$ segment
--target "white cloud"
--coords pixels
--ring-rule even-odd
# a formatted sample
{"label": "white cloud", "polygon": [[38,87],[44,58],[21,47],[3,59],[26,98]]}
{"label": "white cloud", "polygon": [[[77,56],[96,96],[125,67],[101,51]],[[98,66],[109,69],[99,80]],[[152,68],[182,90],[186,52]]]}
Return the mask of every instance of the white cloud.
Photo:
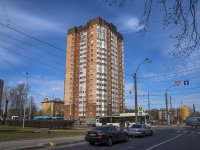
{"label": "white cloud", "polygon": [[45,32],[49,31],[51,32],[66,33],[66,27],[65,27],[61,24],[56,21],[51,19],[46,16],[46,18],[39,17],[38,18],[37,13],[31,14],[31,13],[26,11],[26,12],[16,8],[13,8],[8,10],[9,17],[11,22],[10,25],[14,26],[17,28],[19,28],[31,31],[34,33],[36,30],[39,34],[41,32]]}
{"label": "white cloud", "polygon": [[[36,93],[36,95],[38,94],[42,96],[39,98],[42,102],[43,98],[47,97],[51,99],[56,98],[61,98],[59,99],[63,100],[63,94],[64,90],[63,92],[64,87],[63,80],[54,79],[54,78],[50,76],[46,76],[43,78],[42,79],[39,75],[35,76],[30,80],[32,84],[33,82],[35,86],[33,86],[30,88],[34,91],[33,93],[37,92]],[[38,88],[39,86],[39,90]]]}
{"label": "white cloud", "polygon": [[139,19],[135,17],[123,16],[121,17],[120,17],[113,19],[112,20],[117,27],[118,31],[125,33],[129,33],[136,32],[142,29],[143,29],[144,26],[142,24],[140,27]]}

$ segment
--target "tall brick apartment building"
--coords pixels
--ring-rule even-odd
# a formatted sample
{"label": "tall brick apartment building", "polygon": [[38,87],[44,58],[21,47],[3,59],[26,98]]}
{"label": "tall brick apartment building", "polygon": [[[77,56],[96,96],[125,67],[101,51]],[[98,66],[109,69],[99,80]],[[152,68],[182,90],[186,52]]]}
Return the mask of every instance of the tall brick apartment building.
{"label": "tall brick apartment building", "polygon": [[116,114],[124,112],[125,103],[124,98],[124,53],[123,36],[118,32],[116,27],[111,23],[106,22],[106,21],[99,17],[90,20],[85,26],[74,27],[68,30],[67,43],[66,69],[65,78],[64,100],[65,110],[64,115],[65,119],[78,118],[84,121],[88,117],[110,116]]}

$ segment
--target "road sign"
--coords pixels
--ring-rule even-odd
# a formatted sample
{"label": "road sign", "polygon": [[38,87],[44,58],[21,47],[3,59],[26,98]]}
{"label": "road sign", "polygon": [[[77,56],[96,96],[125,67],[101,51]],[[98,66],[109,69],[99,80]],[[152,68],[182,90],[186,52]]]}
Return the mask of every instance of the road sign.
{"label": "road sign", "polygon": [[185,80],[187,81],[184,81],[184,85],[189,85],[189,80]]}
{"label": "road sign", "polygon": [[138,106],[138,112],[144,112],[144,107],[142,106]]}

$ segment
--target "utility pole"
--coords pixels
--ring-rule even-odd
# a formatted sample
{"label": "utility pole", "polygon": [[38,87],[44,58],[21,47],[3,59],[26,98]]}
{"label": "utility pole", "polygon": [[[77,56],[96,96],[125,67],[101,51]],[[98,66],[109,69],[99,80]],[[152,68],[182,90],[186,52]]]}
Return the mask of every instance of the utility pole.
{"label": "utility pole", "polygon": [[7,110],[8,104],[8,100],[5,100],[4,110],[3,117],[3,124],[5,124],[5,120],[7,116]]}
{"label": "utility pole", "polygon": [[137,74],[136,76],[137,71],[141,65],[151,62],[152,61],[148,59],[150,58],[147,58],[141,62],[140,63],[137,67],[137,68],[134,74],[134,84],[135,98],[135,124],[138,124],[138,109],[137,94]]}
{"label": "utility pole", "polygon": [[167,92],[165,92],[166,106],[166,116],[168,126],[170,123],[169,118],[169,114],[168,103]]}
{"label": "utility pole", "polygon": [[150,107],[149,94],[149,90],[148,92],[148,106],[149,118],[149,123],[150,121]]}
{"label": "utility pole", "polygon": [[135,97],[135,123],[138,124],[138,112],[137,99],[137,86],[136,77],[136,73],[134,73],[134,83]]}
{"label": "utility pole", "polygon": [[172,106],[171,95],[170,98],[170,110],[169,114],[170,118],[170,122],[172,122],[172,116],[171,118],[172,112]]}
{"label": "utility pole", "polygon": [[26,90],[26,96],[24,104],[24,110],[23,123],[23,129],[25,125],[25,115],[26,103],[28,95],[28,72],[26,72],[27,77]]}
{"label": "utility pole", "polygon": [[167,92],[169,89],[170,88],[176,85],[174,84],[170,86],[169,86],[166,91],[165,93],[166,107],[166,112],[167,124],[170,125],[169,111],[168,104],[168,97]]}
{"label": "utility pole", "polygon": [[195,106],[193,103],[193,109],[194,115],[196,118]]}
{"label": "utility pole", "polygon": [[0,117],[2,113],[3,115],[1,108],[2,100],[3,94],[3,90],[4,80],[0,79]]}
{"label": "utility pole", "polygon": [[32,106],[32,98],[31,96],[30,102],[29,115],[29,120],[31,120],[31,116]]}

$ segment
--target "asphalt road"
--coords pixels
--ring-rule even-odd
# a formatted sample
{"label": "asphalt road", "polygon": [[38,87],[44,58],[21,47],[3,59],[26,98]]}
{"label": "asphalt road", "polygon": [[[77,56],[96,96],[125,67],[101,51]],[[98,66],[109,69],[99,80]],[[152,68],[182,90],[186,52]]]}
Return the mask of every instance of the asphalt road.
{"label": "asphalt road", "polygon": [[102,144],[97,144],[93,146],[91,145],[87,142],[79,143],[71,145],[62,146],[60,147],[46,148],[46,150],[98,150],[130,150],[134,149],[141,150],[187,150],[196,149],[194,150],[200,149],[200,144],[199,146],[200,138],[200,128],[192,129],[194,128],[186,127],[164,127],[160,128],[154,128],[154,135],[152,136],[147,136],[143,138],[141,137],[134,138],[130,138],[128,142],[125,142],[115,143],[111,146],[101,145]]}

